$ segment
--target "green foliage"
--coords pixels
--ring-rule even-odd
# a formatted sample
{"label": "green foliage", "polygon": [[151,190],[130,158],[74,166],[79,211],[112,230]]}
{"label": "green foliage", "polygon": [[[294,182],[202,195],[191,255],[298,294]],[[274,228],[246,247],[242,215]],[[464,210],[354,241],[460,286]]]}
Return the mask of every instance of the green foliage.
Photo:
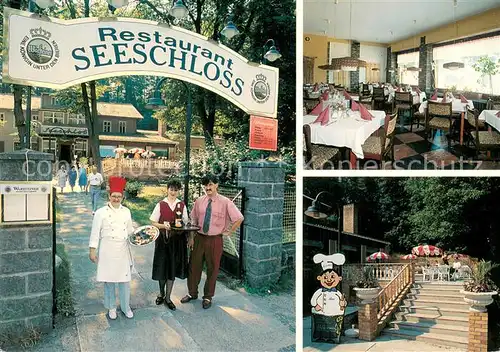
{"label": "green foliage", "polygon": [[474,266],[473,265],[472,272],[472,276],[470,281],[464,283],[464,290],[470,292],[491,292],[499,289],[498,288],[491,278],[491,274],[492,270],[500,266],[500,264],[494,264],[490,261],[482,260]]}
{"label": "green foliage", "polygon": [[378,288],[379,286],[378,282],[374,277],[372,273],[372,268],[368,267],[354,266],[351,272],[352,276],[352,280],[355,284],[356,287],[361,288]]}
{"label": "green foliage", "polygon": [[480,73],[484,76],[489,75],[495,75],[499,72],[500,66],[495,63],[491,58],[486,55],[487,56],[484,56],[480,57],[478,61],[472,65],[475,71]]}
{"label": "green foliage", "polygon": [[137,198],[139,193],[141,192],[144,187],[144,183],[137,181],[128,181],[125,188],[125,191],[130,199],[132,199]]}
{"label": "green foliage", "polygon": [[[228,139],[220,146],[213,144],[208,144],[205,149],[197,153],[192,154],[190,160],[190,174],[192,178],[196,180],[201,178],[208,173],[216,174],[219,178],[221,184],[236,184],[237,180],[238,162],[243,161],[261,160],[264,161],[267,159],[272,160],[277,159],[276,162],[286,163],[287,179],[290,179],[292,174],[295,174],[295,158],[293,148],[282,148],[280,156],[271,159],[269,152],[249,149],[247,140],[236,140]],[[180,162],[186,163],[183,155]]]}
{"label": "green foliage", "polygon": [[56,244],[56,253],[62,260],[60,264],[56,269],[56,305],[57,313],[62,316],[72,316],[75,314],[74,305],[74,300],[72,296],[71,275],[71,270],[69,261],[63,244]]}
{"label": "green foliage", "polygon": [[[500,195],[500,184],[496,178],[434,178],[310,178],[304,180],[304,193],[313,199],[321,190],[329,191],[333,195],[323,195],[321,201],[329,205],[356,203],[358,210],[358,234],[391,242],[391,250],[406,253],[414,246],[425,243],[435,245],[449,252],[455,251],[488,260],[496,260],[499,254],[500,242],[500,219],[498,212],[497,200]],[[311,201],[304,198],[304,207],[311,205]]]}

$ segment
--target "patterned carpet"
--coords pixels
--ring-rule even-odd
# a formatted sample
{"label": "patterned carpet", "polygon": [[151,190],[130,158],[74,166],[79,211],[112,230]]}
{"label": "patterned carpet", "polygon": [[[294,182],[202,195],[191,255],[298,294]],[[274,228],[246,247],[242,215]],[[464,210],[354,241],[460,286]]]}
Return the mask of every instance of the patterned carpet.
{"label": "patterned carpet", "polygon": [[[385,169],[402,169],[423,170],[428,169],[433,170],[437,169],[456,170],[491,169],[500,169],[500,162],[494,161],[496,155],[492,155],[492,160],[487,160],[486,155],[480,154],[478,158],[475,155],[475,150],[473,144],[461,146],[457,141],[452,141],[450,149],[448,146],[447,138],[441,130],[437,132],[431,142],[426,140],[423,126],[419,126],[418,129],[414,123],[412,133],[409,125],[402,126],[398,124],[394,141],[395,162],[391,165],[390,161],[385,161],[382,167]],[[359,160],[361,169],[372,169],[377,168],[373,161],[365,160]]]}

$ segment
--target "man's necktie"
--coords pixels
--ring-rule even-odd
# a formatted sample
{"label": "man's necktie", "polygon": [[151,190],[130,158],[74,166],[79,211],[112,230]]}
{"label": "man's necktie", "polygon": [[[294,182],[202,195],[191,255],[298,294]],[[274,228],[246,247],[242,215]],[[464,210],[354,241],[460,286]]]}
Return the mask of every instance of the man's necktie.
{"label": "man's necktie", "polygon": [[210,226],[211,212],[211,204],[212,200],[210,199],[209,198],[205,214],[203,225],[203,231],[206,235],[207,234]]}

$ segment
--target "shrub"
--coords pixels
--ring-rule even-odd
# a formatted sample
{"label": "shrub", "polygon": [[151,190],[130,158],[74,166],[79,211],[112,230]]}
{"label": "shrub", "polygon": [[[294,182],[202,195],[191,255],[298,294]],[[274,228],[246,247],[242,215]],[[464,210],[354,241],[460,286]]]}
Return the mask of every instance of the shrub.
{"label": "shrub", "polygon": [[128,197],[132,199],[137,198],[138,194],[141,192],[144,187],[144,184],[140,182],[136,181],[128,181],[126,185],[125,190],[128,196]]}

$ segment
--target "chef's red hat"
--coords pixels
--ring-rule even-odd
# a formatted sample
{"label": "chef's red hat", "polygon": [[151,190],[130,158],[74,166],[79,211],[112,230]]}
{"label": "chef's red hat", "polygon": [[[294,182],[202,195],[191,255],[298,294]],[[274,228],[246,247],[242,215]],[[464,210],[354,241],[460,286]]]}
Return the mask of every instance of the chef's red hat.
{"label": "chef's red hat", "polygon": [[127,182],[125,178],[114,176],[110,176],[109,178],[110,194],[116,192],[124,194],[123,193]]}

